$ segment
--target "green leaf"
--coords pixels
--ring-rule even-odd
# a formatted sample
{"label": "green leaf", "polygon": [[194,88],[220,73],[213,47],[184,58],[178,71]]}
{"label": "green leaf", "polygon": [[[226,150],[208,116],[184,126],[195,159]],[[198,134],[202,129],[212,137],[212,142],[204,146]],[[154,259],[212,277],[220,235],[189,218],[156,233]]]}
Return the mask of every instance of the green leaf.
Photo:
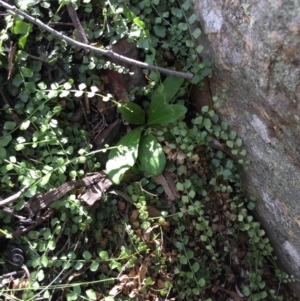
{"label": "green leaf", "polygon": [[6,159],[7,155],[6,149],[1,147],[0,148],[0,159]]}
{"label": "green leaf", "polygon": [[11,135],[7,135],[0,138],[0,147],[5,147],[9,144],[12,139],[12,136]]}
{"label": "green leaf", "polygon": [[51,176],[51,173],[50,173],[46,174],[46,175],[42,177],[40,184],[42,187],[46,185],[48,183]]}
{"label": "green leaf", "polygon": [[145,123],[145,114],[143,109],[138,105],[132,102],[128,103],[122,104],[118,108],[122,116],[122,118],[131,124],[140,125]]}
{"label": "green leaf", "polygon": [[189,18],[188,20],[189,24],[193,24],[197,19],[197,15],[196,14],[192,14]]}
{"label": "green leaf", "polygon": [[242,140],[239,138],[237,138],[235,142],[235,144],[239,147],[241,147],[242,143]]}
{"label": "green leaf", "polygon": [[166,27],[161,25],[155,25],[153,28],[156,35],[157,36],[163,38],[165,37],[166,33]]}
{"label": "green leaf", "polygon": [[16,34],[23,34],[25,35],[29,33],[32,27],[33,26],[29,23],[26,23],[22,21],[17,21],[16,20],[15,25],[13,28],[13,33]]}
{"label": "green leaf", "polygon": [[6,121],[3,127],[5,130],[13,130],[16,126],[17,125],[16,122],[11,121],[7,121],[7,123]]}
{"label": "green leaf", "polygon": [[169,76],[164,80],[163,85],[163,87],[161,86],[158,87],[153,94],[151,98],[151,101],[150,108],[153,101],[154,102],[159,101],[160,103],[165,101],[165,102],[169,103],[178,92],[184,81],[184,79],[180,77],[173,76]]}
{"label": "green leaf", "polygon": [[88,298],[88,300],[96,300],[97,298],[97,296],[94,290],[92,289],[90,289],[85,292]]}
{"label": "green leaf", "polygon": [[171,9],[171,13],[179,19],[181,19],[183,15],[183,14],[182,10],[178,8],[172,7]]}
{"label": "green leaf", "polygon": [[41,264],[45,267],[47,267],[49,262],[48,257],[45,255],[44,254],[41,258]]}
{"label": "green leaf", "polygon": [[93,261],[90,266],[90,270],[94,272],[98,270],[99,264],[98,262],[94,261]]}
{"label": "green leaf", "polygon": [[199,270],[200,266],[198,262],[195,262],[192,267],[193,272],[195,273]]}
{"label": "green leaf", "polygon": [[193,122],[195,125],[201,125],[203,121],[203,117],[201,116],[199,116],[195,118]]}
{"label": "green leaf", "polygon": [[92,256],[90,252],[88,251],[84,251],[83,254],[83,258],[86,260],[90,260]]}
{"label": "green leaf", "polygon": [[249,202],[247,206],[247,207],[249,210],[253,210],[255,207],[255,203],[253,202]]}
{"label": "green leaf", "polygon": [[196,28],[193,32],[193,34],[192,32],[193,37],[197,39],[201,34],[201,30],[198,28]]}
{"label": "green leaf", "polygon": [[164,152],[161,146],[153,134],[149,134],[149,135],[142,137],[140,142],[139,149],[139,158],[141,166],[142,171],[144,172],[146,176],[156,176],[161,174],[164,169],[166,164],[166,160]]}
{"label": "green leaf", "polygon": [[15,87],[19,87],[23,82],[23,80],[22,76],[18,73],[13,79],[12,83]]}
{"label": "green leaf", "polygon": [[200,54],[201,54],[204,48],[205,47],[201,44],[197,46],[196,49],[197,53]]}
{"label": "green leaf", "polygon": [[237,133],[234,131],[230,131],[229,136],[230,139],[233,140],[236,138]]}
{"label": "green leaf", "polygon": [[172,105],[160,104],[158,102],[156,106],[152,105],[152,102],[151,102],[148,121],[147,125],[159,124],[164,123],[170,123],[174,122],[182,117],[186,114],[187,110],[185,106],[176,104]]}
{"label": "green leaf", "polygon": [[105,251],[100,251],[99,253],[99,257],[104,260],[110,259],[109,258],[109,256],[107,252]]}
{"label": "green leaf", "polygon": [[204,287],[205,285],[205,279],[204,278],[200,278],[197,283],[199,283],[197,284],[201,287]]}
{"label": "green leaf", "polygon": [[189,39],[185,41],[186,46],[190,48],[193,47],[194,47],[194,43],[193,40]]}
{"label": "green leaf", "polygon": [[32,70],[28,68],[23,66],[22,68],[21,66],[21,71],[23,76],[26,77],[31,78],[33,76],[33,72]]}
{"label": "green leaf", "polygon": [[178,29],[182,31],[184,31],[188,29],[188,27],[187,23],[179,23],[178,25]]}
{"label": "green leaf", "polygon": [[137,159],[138,153],[138,148],[142,131],[143,131],[144,127],[140,126],[129,133],[122,138],[118,143],[116,148],[111,150],[109,154],[109,159],[106,164],[106,169],[108,174],[110,178],[115,184],[119,184],[125,172],[134,165]]}
{"label": "green leaf", "polygon": [[200,240],[205,242],[206,240],[207,242],[207,236],[205,235],[200,235]]}
{"label": "green leaf", "polygon": [[18,43],[21,47],[22,48],[24,49],[25,46],[27,41],[28,35],[29,34],[27,34],[23,36],[19,39]]}
{"label": "green leaf", "polygon": [[78,271],[79,270],[83,267],[83,263],[81,261],[77,261],[75,265],[74,264],[74,269]]}
{"label": "green leaf", "polygon": [[190,2],[191,1],[187,0],[180,6],[186,11],[190,8]]}
{"label": "green leaf", "polygon": [[227,140],[226,143],[227,146],[231,148],[233,147],[233,142],[229,140]]}
{"label": "green leaf", "polygon": [[204,127],[208,130],[210,129],[212,124],[210,119],[209,118],[205,118],[203,123]]}

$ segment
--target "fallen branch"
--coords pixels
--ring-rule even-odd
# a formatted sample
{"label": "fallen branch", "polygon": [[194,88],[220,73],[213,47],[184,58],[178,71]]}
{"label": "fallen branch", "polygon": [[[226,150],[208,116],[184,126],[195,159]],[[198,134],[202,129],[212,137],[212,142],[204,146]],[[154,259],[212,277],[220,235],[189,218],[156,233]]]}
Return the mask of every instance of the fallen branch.
{"label": "fallen branch", "polygon": [[0,5],[23,17],[30,22],[36,25],[60,39],[65,41],[70,44],[74,45],[83,49],[88,50],[94,53],[108,57],[115,58],[121,61],[151,70],[156,70],[162,73],[175,76],[180,77],[187,79],[192,79],[194,74],[188,73],[180,72],[172,70],[159,67],[135,60],[126,57],[118,54],[110,50],[100,49],[77,41],[68,37],[48,26],[38,19],[31,16],[20,10],[14,6],[12,6],[5,2],[0,0]]}
{"label": "fallen branch", "polygon": [[8,203],[16,201],[22,194],[23,193],[30,187],[28,186],[24,186],[26,187],[23,187],[20,191],[13,195],[5,199],[0,201],[0,207],[7,205]]}
{"label": "fallen branch", "polygon": [[112,186],[112,182],[108,179],[106,174],[102,171],[88,174],[83,178],[78,180],[72,180],[63,184],[58,187],[43,194],[35,196],[28,201],[27,202],[24,207],[27,209],[31,218],[37,215],[38,212],[50,206],[54,201],[58,200],[62,197],[67,193],[73,189],[86,187],[91,186],[97,183],[100,183],[97,188],[95,198],[100,199],[107,190]]}

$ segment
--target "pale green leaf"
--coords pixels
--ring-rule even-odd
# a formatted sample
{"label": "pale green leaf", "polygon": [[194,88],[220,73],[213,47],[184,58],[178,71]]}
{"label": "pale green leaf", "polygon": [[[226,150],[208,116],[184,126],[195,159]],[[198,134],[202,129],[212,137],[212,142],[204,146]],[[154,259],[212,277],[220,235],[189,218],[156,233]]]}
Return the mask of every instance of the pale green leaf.
{"label": "pale green leaf", "polygon": [[149,135],[142,137],[140,142],[139,149],[139,159],[142,171],[144,172],[145,176],[156,176],[162,173],[164,169],[166,164],[166,160],[164,152],[161,146],[153,134],[149,134]]}
{"label": "pale green leaf", "polygon": [[127,134],[119,141],[117,145],[118,147],[111,150],[109,154],[109,159],[106,164],[106,169],[108,174],[110,178],[115,184],[119,184],[122,178],[126,171],[134,165],[137,159],[138,153],[138,148],[141,134],[144,128],[145,127],[141,126],[133,130]]}

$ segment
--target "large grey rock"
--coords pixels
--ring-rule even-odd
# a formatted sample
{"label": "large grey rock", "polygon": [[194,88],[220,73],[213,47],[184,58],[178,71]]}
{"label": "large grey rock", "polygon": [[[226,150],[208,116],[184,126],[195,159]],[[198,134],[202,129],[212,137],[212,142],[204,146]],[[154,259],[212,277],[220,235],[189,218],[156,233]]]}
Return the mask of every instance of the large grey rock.
{"label": "large grey rock", "polygon": [[[204,45],[203,59],[209,58],[214,64],[214,74],[211,88],[214,94],[219,93],[222,87],[228,86],[227,100],[223,104],[219,112],[232,128],[242,137],[252,163],[250,168],[246,173],[245,190],[259,197],[260,201],[256,209],[256,214],[268,233],[283,268],[300,279],[300,116],[300,0],[250,0],[246,1],[236,0],[194,0],[194,11],[198,16],[203,33],[198,42]],[[295,283],[292,288],[300,295],[300,283]]]}

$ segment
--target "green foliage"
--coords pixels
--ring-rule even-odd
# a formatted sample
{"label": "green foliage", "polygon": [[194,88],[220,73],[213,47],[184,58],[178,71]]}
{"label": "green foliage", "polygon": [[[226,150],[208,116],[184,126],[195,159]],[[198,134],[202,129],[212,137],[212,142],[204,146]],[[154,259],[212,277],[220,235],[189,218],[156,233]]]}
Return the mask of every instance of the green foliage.
{"label": "green foliage", "polygon": [[[26,250],[26,267],[31,271],[27,287],[8,286],[0,292],[2,298],[19,300],[58,299],[57,294],[63,290],[65,300],[126,300],[139,299],[214,300],[212,291],[216,282],[230,287],[227,276],[231,273],[239,276],[240,268],[246,271],[240,291],[250,300],[284,300],[265,272],[266,258],[273,265],[279,286],[296,280],[284,273],[277,267],[272,248],[261,226],[252,216],[250,211],[255,207],[255,199],[246,199],[242,188],[239,168],[247,166],[242,141],[216,114],[221,104],[215,96],[213,108],[203,107],[202,112],[190,120],[183,120],[187,110],[183,104],[189,87],[181,78],[169,76],[161,84],[161,75],[156,71],[143,70],[148,80],[148,86],[136,88],[141,95],[149,96],[150,103],[144,99],[143,107],[133,102],[117,105],[122,117],[133,127],[116,145],[111,145],[107,169],[114,183],[120,183],[126,171],[135,168],[145,177],[136,182],[127,182],[121,194],[108,193],[94,207],[88,207],[78,199],[79,189],[73,191],[51,204],[54,214],[51,219],[17,238],[12,235],[16,227],[16,218],[0,209],[0,234],[18,247]],[[125,74],[130,70],[91,54],[86,55],[8,12],[1,24],[5,24],[0,33],[0,83],[7,101],[2,100],[0,149],[1,197],[7,197],[25,187],[29,187],[18,200],[6,205],[18,215],[27,215],[24,206],[27,200],[100,168],[86,125],[73,121],[72,117],[79,101],[111,101],[112,97],[103,87],[102,70],[109,69]],[[193,83],[198,83],[211,73],[211,64],[207,61],[200,62],[198,56],[204,48],[195,41],[202,34],[196,23],[197,16],[190,12],[191,2],[186,0],[181,3],[173,0],[89,1],[61,1],[56,2],[18,0],[15,5],[70,35],[69,27],[59,26],[55,22],[68,22],[65,4],[72,3],[76,8],[90,42],[114,43],[124,36],[135,42],[141,50],[141,58],[148,63],[194,73]],[[170,191],[178,193],[170,202],[166,192],[167,185],[159,185],[149,176],[161,174],[165,170],[172,174],[167,180]],[[7,48],[10,41],[16,41],[16,50],[13,60],[15,68],[9,66]],[[7,264],[7,254],[1,254],[1,268]],[[220,299],[227,299],[227,295],[219,290]],[[213,148],[213,142],[219,143],[218,148]]]}
{"label": "green foliage", "polygon": [[178,92],[184,80],[169,76],[157,90],[152,94],[147,123],[145,120],[145,114],[143,109],[136,104],[132,103],[120,104],[119,109],[123,119],[132,124],[137,125],[142,125],[124,136],[118,143],[116,148],[110,151],[109,158],[106,164],[106,169],[109,176],[115,184],[119,184],[127,170],[132,167],[138,159],[140,163],[139,168],[146,176],[156,176],[162,173],[165,167],[166,159],[162,147],[153,134],[146,134],[142,136],[143,130],[152,126],[171,123],[183,117],[187,111],[185,106],[177,104],[168,104]]}

